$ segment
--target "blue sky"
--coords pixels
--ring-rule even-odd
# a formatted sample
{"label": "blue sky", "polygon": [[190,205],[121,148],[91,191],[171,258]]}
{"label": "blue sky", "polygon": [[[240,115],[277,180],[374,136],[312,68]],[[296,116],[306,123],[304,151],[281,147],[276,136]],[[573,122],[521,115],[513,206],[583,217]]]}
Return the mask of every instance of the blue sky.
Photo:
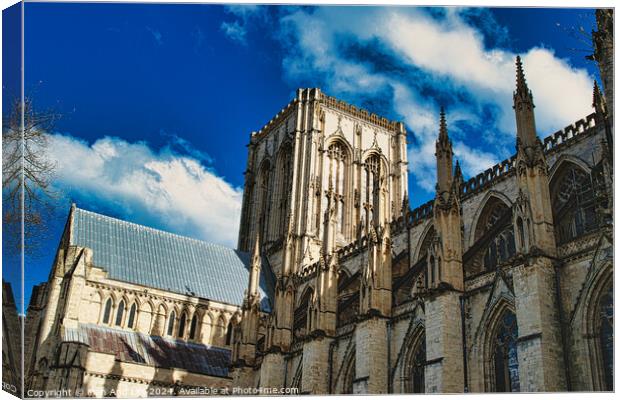
{"label": "blue sky", "polygon": [[[62,115],[51,135],[49,155],[57,163],[55,186],[61,194],[44,254],[27,260],[26,305],[32,284],[46,280],[71,201],[80,207],[185,235],[235,247],[249,134],[262,126],[292,98],[297,87],[321,87],[325,92],[389,118],[404,121],[409,131],[409,189],[412,208],[431,199],[435,176],[433,156],[439,106],[445,105],[456,155],[468,177],[510,156],[514,150],[514,118],[511,106],[514,83],[514,56],[521,53],[536,105],[538,132],[542,138],[590,113],[592,79],[598,79],[596,65],[584,59],[588,47],[567,31],[572,27],[583,26],[589,31],[594,22],[593,9],[515,9],[384,7],[321,7],[122,4],[25,4],[25,88],[37,109],[52,109]],[[5,83],[4,93],[17,91]]]}

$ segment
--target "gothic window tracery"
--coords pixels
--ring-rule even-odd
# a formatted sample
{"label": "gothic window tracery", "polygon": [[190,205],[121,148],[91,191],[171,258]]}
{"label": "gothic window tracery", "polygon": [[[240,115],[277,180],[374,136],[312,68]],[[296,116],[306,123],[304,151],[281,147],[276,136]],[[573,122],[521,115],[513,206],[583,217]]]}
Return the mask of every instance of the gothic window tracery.
{"label": "gothic window tracery", "polygon": [[592,182],[588,173],[578,166],[572,164],[566,167],[559,177],[554,178],[552,203],[554,212],[554,220],[556,228],[556,235],[558,243],[564,243],[591,231],[597,227],[595,200],[594,192]]}
{"label": "gothic window tracery", "polygon": [[364,218],[366,224],[365,228],[367,232],[371,226],[375,223],[376,215],[379,211],[380,185],[380,179],[382,172],[381,160],[377,154],[373,154],[365,160],[363,171],[362,194],[363,198]]}
{"label": "gothic window tracery", "polygon": [[516,254],[514,227],[512,220],[512,209],[507,206],[504,202],[495,197],[491,197],[484,207],[477,222],[475,232],[475,240],[472,246],[477,254],[472,261],[468,261],[466,265],[466,273],[469,275],[485,271],[493,271],[501,264],[507,261]]}
{"label": "gothic window tracery", "polygon": [[336,233],[344,235],[346,228],[346,210],[345,206],[346,196],[346,187],[348,183],[347,171],[348,167],[348,152],[344,144],[337,140],[329,146],[327,154],[329,164],[328,177],[329,181],[328,186],[329,190],[327,195],[332,197],[327,200],[335,202],[334,207],[336,208],[337,222]]}
{"label": "gothic window tracery", "polygon": [[275,230],[273,238],[279,237],[285,233],[290,199],[289,197],[292,186],[292,175],[293,171],[292,162],[292,147],[290,143],[286,143],[282,145],[278,155],[276,172],[278,176],[277,181],[277,195],[276,199],[277,215],[274,215]]}
{"label": "gothic window tracery", "polygon": [[492,339],[491,358],[491,363],[494,374],[494,386],[491,388],[496,392],[519,392],[520,388],[517,347],[518,329],[515,315],[511,310],[505,309],[498,321]]}

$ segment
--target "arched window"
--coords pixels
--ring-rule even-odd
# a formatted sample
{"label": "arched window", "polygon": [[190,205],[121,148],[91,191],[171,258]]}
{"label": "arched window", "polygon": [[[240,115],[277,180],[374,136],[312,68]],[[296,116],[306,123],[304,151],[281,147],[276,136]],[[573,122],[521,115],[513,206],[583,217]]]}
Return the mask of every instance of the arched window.
{"label": "arched window", "polygon": [[229,322],[227,327],[226,334],[225,344],[229,346],[232,342],[233,326],[231,322]]}
{"label": "arched window", "polygon": [[116,327],[117,326],[121,326],[122,325],[125,307],[125,303],[123,299],[119,304],[117,311],[115,322]]}
{"label": "arched window", "polygon": [[591,231],[597,227],[597,223],[595,207],[595,199],[592,182],[589,175],[581,168],[571,163],[559,176],[555,177],[552,186],[552,199],[554,215],[554,221],[556,228],[556,236],[558,243],[564,243]]}
{"label": "arched window", "polygon": [[599,339],[599,343],[601,351],[604,383],[604,391],[613,391],[614,376],[613,372],[614,368],[613,362],[614,358],[613,307],[613,287],[610,283],[606,290],[600,298],[598,306],[598,322],[597,320]]}
{"label": "arched window", "polygon": [[368,231],[370,227],[374,222],[375,214],[379,212],[379,189],[381,172],[381,161],[378,155],[373,154],[364,162],[363,187],[363,204],[366,223],[366,230]]}
{"label": "arched window", "polygon": [[404,378],[405,382],[405,389],[406,393],[425,393],[425,376],[426,354],[425,336],[423,332],[414,342],[407,361]]}
{"label": "arched window", "polygon": [[493,338],[492,349],[492,364],[494,372],[494,384],[493,391],[498,392],[520,392],[517,348],[518,328],[515,314],[509,310],[505,310],[498,321]]}
{"label": "arched window", "polygon": [[359,313],[360,295],[359,297],[360,281],[360,274],[356,273],[351,276],[347,275],[342,269],[338,276],[338,290],[337,313],[337,326],[340,327],[353,322]]}
{"label": "arched window", "polygon": [[282,145],[278,155],[276,171],[277,171],[278,177],[276,181],[277,187],[276,205],[278,210],[277,216],[274,216],[276,225],[275,230],[276,239],[286,232],[286,224],[288,215],[289,201],[289,196],[291,191],[293,170],[292,165],[292,146],[289,142]]}
{"label": "arched window", "polygon": [[257,209],[259,213],[257,221],[258,221],[258,229],[260,229],[261,237],[266,238],[267,220],[266,222],[268,208],[269,198],[268,200],[269,192],[269,183],[270,165],[268,161],[265,161],[261,167],[259,175],[258,186],[258,196]]}
{"label": "arched window", "polygon": [[189,339],[193,340],[195,339],[197,323],[197,318],[196,314],[194,314],[191,321],[190,326]]}
{"label": "arched window", "polygon": [[306,335],[308,330],[308,315],[310,303],[313,293],[311,289],[305,291],[298,306],[295,310],[294,314],[293,329],[293,333],[295,337],[300,337]]}
{"label": "arched window", "polygon": [[187,314],[183,313],[182,314],[179,325],[178,332],[178,336],[179,338],[183,338],[184,337],[186,321],[186,315]]}
{"label": "arched window", "polygon": [[112,302],[111,298],[108,298],[105,304],[103,318],[102,317],[102,322],[105,324],[109,324],[110,322],[111,312],[112,306]]}
{"label": "arched window", "polygon": [[168,323],[167,334],[168,336],[172,336],[174,331],[174,325],[176,317],[176,315],[175,311],[172,311],[170,315]]}
{"label": "arched window", "polygon": [[476,225],[475,234],[475,242],[472,247],[477,246],[480,248],[480,252],[475,261],[475,265],[465,267],[467,272],[472,273],[495,270],[499,264],[505,262],[514,256],[516,252],[514,233],[514,226],[511,221],[512,211],[505,203],[497,198],[492,197],[485,205]]}
{"label": "arched window", "polygon": [[135,319],[137,310],[137,306],[135,302],[131,306],[128,318],[127,327],[133,329],[134,327]]}
{"label": "arched window", "polygon": [[329,189],[331,189],[331,194],[328,190],[327,196],[331,195],[336,204],[337,224],[336,233],[345,234],[346,227],[345,212],[346,191],[347,181],[347,166],[348,162],[347,157],[348,151],[343,143],[338,141],[333,143],[329,146],[327,154],[329,163],[328,168]]}
{"label": "arched window", "polygon": [[527,245],[525,235],[525,229],[522,217],[518,217],[517,222],[517,228],[520,244],[523,250],[525,251],[527,247]]}

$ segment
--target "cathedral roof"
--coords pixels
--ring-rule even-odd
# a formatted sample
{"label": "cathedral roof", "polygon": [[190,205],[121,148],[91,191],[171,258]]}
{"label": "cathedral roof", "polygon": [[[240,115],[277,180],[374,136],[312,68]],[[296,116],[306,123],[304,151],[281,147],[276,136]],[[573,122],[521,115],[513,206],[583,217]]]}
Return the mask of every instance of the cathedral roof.
{"label": "cathedral roof", "polygon": [[[93,252],[93,265],[107,271],[109,279],[117,280],[235,305],[242,305],[248,282],[251,257],[249,253],[132,223],[81,209],[75,207],[71,215],[70,244],[90,248]],[[274,279],[267,268],[262,268],[260,277],[261,307],[264,311],[270,311],[274,284]],[[267,266],[267,260],[263,259],[263,265]]]}
{"label": "cathedral roof", "polygon": [[77,328],[64,327],[63,336],[64,341],[83,343],[89,346],[91,351],[114,355],[116,359],[122,362],[131,362],[161,368],[179,368],[195,373],[221,377],[227,377],[231,356],[231,350],[198,343],[186,342],[182,340],[149,335],[133,331],[129,331],[89,324],[79,324]]}

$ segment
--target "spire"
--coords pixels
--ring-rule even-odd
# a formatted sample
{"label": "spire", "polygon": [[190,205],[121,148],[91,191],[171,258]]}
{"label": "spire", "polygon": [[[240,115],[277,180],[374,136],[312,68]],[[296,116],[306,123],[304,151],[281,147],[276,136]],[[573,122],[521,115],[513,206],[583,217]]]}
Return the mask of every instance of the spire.
{"label": "spire", "polygon": [[261,266],[260,243],[260,233],[257,233],[252,256],[250,272],[248,288],[247,295],[252,296],[258,294],[258,290],[260,275]]}
{"label": "spire", "polygon": [[452,182],[452,145],[448,135],[447,125],[445,111],[443,107],[441,107],[440,114],[440,122],[438,139],[436,143],[436,147],[437,177],[437,192],[438,194],[449,190]]}
{"label": "spire", "polygon": [[442,106],[441,105],[440,112],[440,123],[439,136],[438,141],[444,142],[449,140],[447,126],[445,111],[444,107]]}
{"label": "spire", "polygon": [[517,148],[520,145],[524,147],[531,147],[536,145],[537,141],[534,112],[534,105],[532,93],[529,89],[526,81],[522,63],[520,56],[516,57],[516,89],[513,94],[513,108],[515,111],[517,130]]}
{"label": "spire", "polygon": [[526,81],[520,56],[517,56],[516,61],[516,69],[517,77],[516,75],[517,83],[517,88],[516,93],[524,94],[526,95],[531,94]]}
{"label": "spire", "polygon": [[606,104],[605,99],[602,94],[596,80],[594,81],[593,94],[593,101],[592,105],[598,115],[600,113],[603,117],[606,113]]}

